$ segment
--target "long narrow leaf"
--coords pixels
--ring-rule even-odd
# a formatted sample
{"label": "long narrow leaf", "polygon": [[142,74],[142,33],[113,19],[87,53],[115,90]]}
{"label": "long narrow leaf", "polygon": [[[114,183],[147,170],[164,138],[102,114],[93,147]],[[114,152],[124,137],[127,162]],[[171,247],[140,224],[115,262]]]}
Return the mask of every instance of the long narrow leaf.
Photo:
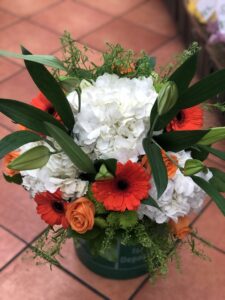
{"label": "long narrow leaf", "polygon": [[217,149],[207,146],[202,145],[198,145],[199,148],[212,154],[218,157],[223,160],[225,160],[225,152],[223,152]]}
{"label": "long narrow leaf", "polygon": [[16,149],[17,149],[23,145],[28,143],[38,141],[42,139],[40,136],[32,132],[24,130],[25,131],[17,131],[10,134],[4,137],[0,142],[0,159],[6,155],[8,153]]}
{"label": "long narrow leaf", "polygon": [[211,74],[192,86],[181,95],[179,103],[179,107],[182,108],[188,108],[194,106],[203,102],[215,96],[220,93],[224,92],[225,90],[225,69],[223,69]]}
{"label": "long narrow leaf", "polygon": [[191,176],[191,177],[195,183],[207,193],[214,201],[223,214],[224,216],[225,214],[225,199],[217,190],[214,186],[203,179],[197,176]]}
{"label": "long narrow leaf", "polygon": [[212,172],[213,176],[210,180],[209,182],[220,192],[225,192],[225,173],[222,171],[218,169],[214,168],[210,168],[208,169]]}
{"label": "long narrow leaf", "polygon": [[62,130],[55,126],[49,123],[45,123],[45,126],[47,131],[50,136],[56,140],[56,141],[71,160],[81,171],[88,173],[95,174],[96,172],[93,163],[86,153],[84,153],[82,149],[78,146],[70,136]]}
{"label": "long narrow leaf", "polygon": [[[57,111],[63,122],[69,130],[72,130],[74,125],[74,117],[69,103],[65,95],[61,89],[59,85],[50,72],[42,65],[38,63],[29,61],[25,61],[25,64],[28,71],[34,82],[40,90],[52,104],[56,111]],[[31,54],[29,51],[22,47],[22,51],[24,55]]]}
{"label": "long narrow leaf", "polygon": [[172,132],[164,133],[158,136],[154,137],[158,144],[160,144],[164,150],[177,152],[190,147],[197,143],[205,134],[207,134],[208,130],[194,130],[192,131],[176,131]]}
{"label": "long narrow leaf", "polygon": [[51,55],[33,55],[27,54],[29,55],[18,54],[8,51],[0,50],[0,56],[8,57],[13,58],[23,59],[29,61],[35,62],[41,64],[46,65],[46,66],[61,70],[66,70],[61,61],[57,58]]}
{"label": "long narrow leaf", "polygon": [[198,53],[195,53],[187,59],[184,63],[180,65],[180,67],[176,69],[172,75],[170,76],[169,80],[173,81],[176,83],[179,93],[180,94],[188,87],[191,81],[195,74],[197,66],[197,61]]}
{"label": "long narrow leaf", "polygon": [[15,122],[24,126],[30,129],[40,133],[47,134],[46,127],[44,126],[44,122],[48,122],[54,124],[54,125],[59,127],[63,130],[65,130],[64,126],[58,121],[51,116],[51,115],[32,106],[19,101],[6,99],[0,99],[0,111]]}
{"label": "long narrow leaf", "polygon": [[153,176],[156,186],[157,190],[158,198],[162,195],[166,188],[167,187],[168,179],[167,171],[164,163],[163,160],[160,148],[158,146],[151,142],[151,140],[147,138],[146,137],[143,141],[143,146],[148,158],[152,171]]}

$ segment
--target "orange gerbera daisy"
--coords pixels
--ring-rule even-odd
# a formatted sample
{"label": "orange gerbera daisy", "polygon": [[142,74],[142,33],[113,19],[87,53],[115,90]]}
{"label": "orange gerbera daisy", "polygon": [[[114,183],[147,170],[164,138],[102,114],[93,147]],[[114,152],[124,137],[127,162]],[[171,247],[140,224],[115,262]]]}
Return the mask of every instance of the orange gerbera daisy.
{"label": "orange gerbera daisy", "polygon": [[[162,151],[162,157],[167,170],[167,174],[169,179],[171,179],[175,174],[177,170],[177,165],[175,165],[179,162],[178,161],[176,156],[172,154],[169,154],[169,155],[171,159],[167,158],[169,157],[167,156],[165,151]],[[172,162],[174,161],[175,163]]]}
{"label": "orange gerbera daisy", "polygon": [[55,110],[50,101],[41,93],[39,93],[36,97],[31,100],[31,105],[43,111],[47,112],[52,115],[52,116],[58,120],[60,120],[60,118],[58,114]]}
{"label": "orange gerbera daisy", "polygon": [[11,176],[13,176],[19,173],[18,171],[10,169],[8,167],[9,164],[20,155],[20,152],[18,151],[13,151],[5,155],[4,160],[3,158],[4,171],[3,171],[5,175],[13,177]]}
{"label": "orange gerbera daisy", "polygon": [[35,198],[33,199],[36,201],[37,205],[37,213],[40,214],[42,219],[48,224],[52,226],[55,225],[62,225],[66,229],[69,225],[65,215],[66,213],[66,208],[68,204],[67,202],[62,199],[62,195],[59,189],[54,193],[46,192],[36,194]]}
{"label": "orange gerbera daisy", "polygon": [[113,179],[101,181],[97,181],[92,184],[92,188],[93,194],[97,201],[102,202],[107,210],[118,211],[133,210],[137,210],[140,204],[140,201],[144,199],[148,196],[148,192],[150,188],[150,182],[149,184],[150,177],[145,170],[140,164],[129,161],[125,164],[117,163],[117,167],[115,176]]}
{"label": "orange gerbera daisy", "polygon": [[[175,174],[177,170],[176,162],[177,164],[178,162],[177,157],[174,155],[169,154],[169,155],[173,160],[175,163],[173,163],[167,156],[165,151],[161,151],[162,153],[162,157],[167,170],[167,174],[169,179],[173,177]],[[150,175],[151,175],[151,167],[148,160],[147,155],[142,156],[141,165],[145,168],[147,173]]]}
{"label": "orange gerbera daisy", "polygon": [[198,130],[202,128],[203,124],[203,112],[200,106],[195,106],[193,107],[181,110],[177,115],[167,126],[166,130],[169,131],[188,130]]}

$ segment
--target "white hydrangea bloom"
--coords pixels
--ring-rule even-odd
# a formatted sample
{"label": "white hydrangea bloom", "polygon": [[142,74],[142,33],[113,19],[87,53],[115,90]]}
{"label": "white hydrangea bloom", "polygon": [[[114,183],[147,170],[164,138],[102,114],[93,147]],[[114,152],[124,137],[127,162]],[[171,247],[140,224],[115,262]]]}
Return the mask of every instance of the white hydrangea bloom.
{"label": "white hydrangea bloom", "polygon": [[[50,156],[48,163],[43,167],[39,169],[23,171],[20,172],[23,177],[23,186],[30,192],[33,198],[37,193],[48,191],[53,194],[59,187],[63,195],[63,198],[67,199],[71,197],[80,197],[86,193],[88,185],[88,182],[82,180],[78,178],[79,172],[65,153],[61,152]],[[41,141],[42,142],[35,142],[24,145],[20,149],[22,153],[36,146],[40,145],[44,145],[48,147],[52,150],[50,146],[46,143]]]}
{"label": "white hydrangea bloom", "polygon": [[98,77],[96,81],[91,85],[86,85],[81,94],[81,112],[76,114],[77,110],[78,97],[76,92],[72,92],[67,96],[75,115],[76,121],[73,131],[75,140],[82,146],[85,152],[90,154],[93,159],[98,158],[115,158],[121,162],[125,162],[129,160],[137,161],[138,156],[144,154],[142,145],[142,141],[146,134],[149,128],[149,115],[157,97],[152,78],[120,78],[114,74],[105,74]]}
{"label": "white hydrangea bloom", "polygon": [[[162,196],[157,200],[157,193],[155,184],[153,179],[151,179],[151,188],[149,193],[156,201],[160,209],[151,206],[145,205],[141,205],[138,210],[139,218],[141,218],[145,215],[158,223],[163,223],[172,218],[176,223],[179,217],[189,214],[191,210],[198,211],[201,207],[204,201],[206,195],[204,191],[197,185],[194,182],[191,178],[183,175],[178,168],[176,173],[172,179],[169,179],[167,187]],[[179,165],[183,167],[186,160],[191,158],[190,152],[182,151],[178,153],[173,153],[178,159]],[[206,173],[200,172],[195,175],[208,181],[212,176],[211,172]]]}

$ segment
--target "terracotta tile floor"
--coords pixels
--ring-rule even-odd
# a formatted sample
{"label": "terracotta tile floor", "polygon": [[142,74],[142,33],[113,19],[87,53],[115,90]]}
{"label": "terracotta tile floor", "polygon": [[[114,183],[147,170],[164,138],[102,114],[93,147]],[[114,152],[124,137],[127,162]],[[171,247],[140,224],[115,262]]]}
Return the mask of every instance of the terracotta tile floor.
{"label": "terracotta tile floor", "polygon": [[[205,252],[210,256],[211,262],[192,257],[184,248],[181,252],[182,259],[181,263],[182,269],[180,275],[171,263],[169,276],[165,279],[161,279],[153,286],[149,284],[145,276],[125,281],[111,280],[100,277],[85,268],[75,255],[71,240],[67,242],[63,251],[62,268],[54,267],[52,272],[45,266],[36,266],[28,249],[30,244],[37,239],[46,227],[35,213],[35,206],[29,198],[27,193],[17,186],[7,184],[1,176],[0,181],[1,192],[0,219],[0,273],[1,300],[13,299],[17,300],[91,299],[105,299],[120,300],[135,299],[146,300],[151,299],[160,300],[165,298],[178,300],[187,299],[223,300],[225,296],[225,289],[224,285],[225,277],[224,269],[225,263],[225,221],[214,204],[210,201],[194,221],[193,225],[197,230],[199,234],[213,243],[213,249],[206,248]],[[60,57],[58,38],[64,29],[70,30],[78,41],[82,44],[86,44],[93,48],[89,55],[96,63],[100,62],[98,51],[104,49],[104,42],[119,42],[136,50],[144,49],[150,54],[157,57],[160,65],[168,63],[175,54],[184,48],[181,40],[162,0],[89,0],[40,0],[36,1],[22,0],[0,0],[0,48],[5,50],[18,51],[21,43],[35,53],[53,53]],[[17,60],[0,58],[0,93],[1,97],[17,99],[27,102],[37,93],[37,89],[24,69],[22,62]],[[15,128],[14,124],[1,115],[0,120],[0,136],[3,137]],[[220,125],[218,117],[211,113],[207,113],[205,120],[206,125]],[[208,161],[209,165],[221,165],[220,161],[211,156]],[[217,145],[220,149],[225,147],[225,143]]]}

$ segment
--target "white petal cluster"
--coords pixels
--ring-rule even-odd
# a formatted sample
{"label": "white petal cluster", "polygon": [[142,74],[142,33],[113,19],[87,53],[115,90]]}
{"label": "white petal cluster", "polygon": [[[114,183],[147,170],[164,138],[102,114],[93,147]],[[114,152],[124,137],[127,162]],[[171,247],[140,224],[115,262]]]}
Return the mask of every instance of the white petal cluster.
{"label": "white petal cluster", "polygon": [[[37,193],[48,191],[53,194],[58,188],[62,191],[63,198],[67,199],[71,197],[75,198],[80,197],[86,193],[88,185],[88,182],[82,180],[78,178],[79,172],[68,157],[64,152],[59,152],[59,153],[51,155],[49,160],[47,164],[43,167],[39,169],[23,171],[20,172],[23,177],[23,186],[30,192],[32,197]],[[44,142],[34,142],[24,145],[20,149],[22,153],[38,145],[44,145],[48,147],[52,150],[50,146]]]}
{"label": "white petal cluster", "polygon": [[[151,188],[149,193],[156,201],[160,209],[147,205],[140,205],[138,212],[140,219],[145,215],[158,223],[163,223],[171,219],[177,222],[179,217],[184,216],[191,212],[192,210],[197,211],[200,209],[203,203],[206,196],[205,192],[197,185],[194,182],[191,178],[183,175],[178,168],[176,173],[172,179],[169,179],[167,187],[165,191],[161,197],[157,200],[157,193],[153,178],[151,181]],[[191,158],[190,152],[180,151],[182,152],[172,154],[176,155],[180,166],[184,166],[186,160]],[[208,181],[212,176],[211,172],[206,173],[200,172],[195,175],[200,177]]]}
{"label": "white petal cluster", "polygon": [[[121,162],[125,162],[129,160],[137,161],[138,156],[144,154],[142,145],[142,141],[149,128],[149,115],[157,97],[152,78],[120,78],[114,74],[105,74],[98,77],[96,81],[91,85],[87,85],[82,89],[81,98],[81,111],[75,115],[76,121],[73,132],[75,141],[81,145],[86,153],[89,153],[92,158],[100,158],[104,159],[111,158],[115,158]],[[77,110],[78,96],[76,92],[72,92],[67,96],[74,112]]]}

